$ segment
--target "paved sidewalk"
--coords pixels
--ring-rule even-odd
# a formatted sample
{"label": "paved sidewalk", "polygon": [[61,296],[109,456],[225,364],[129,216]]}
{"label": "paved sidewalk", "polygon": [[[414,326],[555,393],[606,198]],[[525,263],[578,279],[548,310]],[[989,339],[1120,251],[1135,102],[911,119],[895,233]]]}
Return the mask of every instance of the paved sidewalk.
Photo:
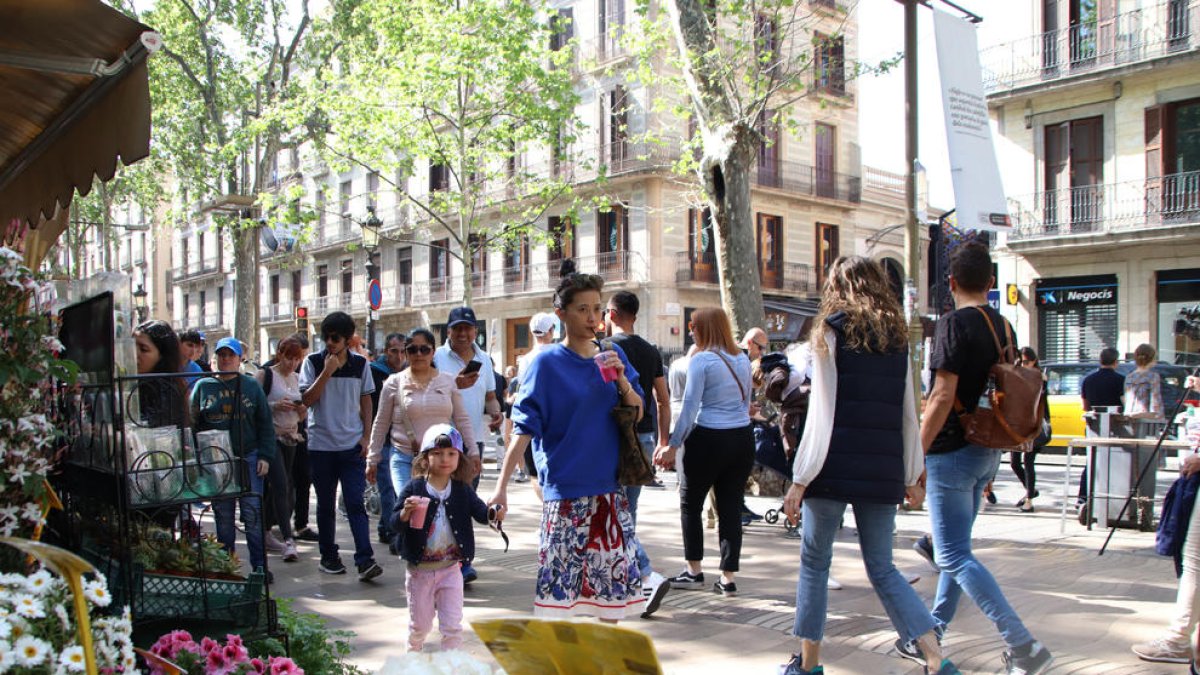
{"label": "paved sidewalk", "polygon": [[[1128,651],[1131,644],[1153,637],[1166,623],[1176,591],[1171,561],[1153,554],[1153,534],[1119,530],[1105,556],[1096,556],[1106,531],[1087,531],[1071,519],[1060,536],[1058,510],[1062,467],[1039,465],[1040,497],[1036,514],[1021,514],[1012,506],[1022,491],[1005,465],[995,485],[1000,504],[984,509],[976,525],[976,552],[1000,581],[1009,599],[1034,634],[1057,655],[1053,673],[1185,673],[1186,666],[1142,663]],[[654,639],[665,673],[771,673],[798,648],[791,636],[800,542],[783,537],[783,526],[757,522],[746,529],[738,598],[725,599],[706,591],[672,591],[652,620],[633,619],[621,625],[644,631]],[[314,543],[301,546],[301,562],[286,564],[271,556],[276,594],[295,598],[297,609],[321,613],[335,626],[355,631],[353,662],[373,672],[389,654],[403,654],[407,629],[402,563],[377,544],[376,553],[386,572],[374,584],[359,583],[352,574],[334,578],[317,572],[318,555]],[[832,573],[846,588],[830,592],[828,620],[822,660],[829,674],[916,674],[922,669],[889,653],[896,636],[866,578],[856,544],[851,511],[836,542]],[[465,620],[531,615],[540,507],[529,484],[510,485],[510,515],[505,527],[513,544],[506,555],[498,536],[485,527],[476,527],[478,580],[466,592]],[[639,533],[658,571],[670,576],[682,568],[677,494],[670,476],[667,489],[644,489],[639,510]],[[945,641],[947,652],[965,673],[1002,673],[1002,643],[992,625],[965,599]],[[936,576],[910,546],[927,527],[927,512],[901,513],[897,520],[896,561],[902,571],[920,573],[917,592],[929,603],[936,589]],[[489,656],[480,641],[469,631],[465,648],[483,659]],[[352,549],[345,520],[339,520],[338,536],[347,560]],[[751,497],[748,501],[757,512],[779,507],[779,500]],[[494,487],[495,469],[489,465],[479,492],[486,499]],[[707,530],[707,563],[716,564],[716,532]],[[437,645],[436,629],[428,644]],[[1160,482],[1171,478],[1160,471]]]}

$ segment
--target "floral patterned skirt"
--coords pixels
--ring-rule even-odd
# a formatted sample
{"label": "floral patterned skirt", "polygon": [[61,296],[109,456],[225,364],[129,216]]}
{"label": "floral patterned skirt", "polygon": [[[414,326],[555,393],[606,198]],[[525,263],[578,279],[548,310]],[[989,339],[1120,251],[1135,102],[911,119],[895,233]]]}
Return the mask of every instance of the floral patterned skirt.
{"label": "floral patterned skirt", "polygon": [[641,614],[645,604],[642,588],[642,580],[636,558],[636,542],[626,496],[618,492],[570,499],[545,501],[543,510],[534,614],[541,617],[562,618],[577,615],[591,615],[610,621]]}

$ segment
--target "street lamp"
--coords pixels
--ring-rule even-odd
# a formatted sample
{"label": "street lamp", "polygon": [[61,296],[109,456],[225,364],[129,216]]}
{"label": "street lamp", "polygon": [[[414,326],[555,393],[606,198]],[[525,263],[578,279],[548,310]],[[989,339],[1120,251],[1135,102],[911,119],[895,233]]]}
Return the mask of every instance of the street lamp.
{"label": "street lamp", "polygon": [[379,283],[380,275],[380,268],[376,260],[382,223],[376,214],[374,205],[367,205],[368,217],[363,221],[359,222],[362,232],[362,244],[367,253],[366,267],[368,282],[367,290],[368,306],[366,325],[368,351],[375,350],[375,315],[376,311],[370,304],[374,286]]}
{"label": "street lamp", "polygon": [[144,288],[143,284],[139,284],[132,294],[134,301],[134,305],[138,318],[139,324],[146,321],[148,313],[147,298],[148,293]]}

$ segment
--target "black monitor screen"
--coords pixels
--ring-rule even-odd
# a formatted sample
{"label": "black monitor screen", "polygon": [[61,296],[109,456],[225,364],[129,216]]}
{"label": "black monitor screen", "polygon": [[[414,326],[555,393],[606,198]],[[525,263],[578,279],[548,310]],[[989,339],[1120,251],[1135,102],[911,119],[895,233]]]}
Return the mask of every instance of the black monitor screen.
{"label": "black monitor screen", "polygon": [[112,292],[105,292],[61,310],[61,324],[59,338],[64,347],[62,357],[78,364],[82,384],[109,384],[113,378],[115,346],[114,339],[114,302]]}

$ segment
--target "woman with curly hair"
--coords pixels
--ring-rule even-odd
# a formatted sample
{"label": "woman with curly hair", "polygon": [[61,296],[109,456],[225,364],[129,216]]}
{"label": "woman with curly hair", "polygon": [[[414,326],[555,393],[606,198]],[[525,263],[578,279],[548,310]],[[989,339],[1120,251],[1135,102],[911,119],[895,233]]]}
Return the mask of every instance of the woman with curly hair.
{"label": "woman with curly hair", "polygon": [[587,613],[610,623],[642,612],[647,605],[636,555],[636,540],[626,498],[617,481],[619,441],[618,427],[610,411],[619,403],[641,409],[644,403],[636,372],[618,345],[608,349],[594,337],[603,323],[601,297],[603,280],[597,275],[575,273],[570,260],[564,263],[561,280],[553,297],[554,311],[565,327],[563,341],[544,348],[522,373],[521,386],[512,407],[513,432],[490,505],[507,506],[507,483],[531,443],[542,493],[543,507],[534,608],[535,616],[555,618]]}
{"label": "woman with curly hair", "polygon": [[945,675],[959,672],[949,660],[943,660],[932,614],[892,562],[895,510],[906,499],[917,505],[924,499],[920,480],[924,467],[904,315],[881,267],[874,261],[858,256],[838,258],[831,267],[812,333],[812,386],[806,423],[793,468],[793,484],[785,498],[784,511],[793,522],[802,511],[803,546],[794,635],[801,639],[801,649],[784,668],[785,675],[820,673],[819,656],[826,616],[827,588],[834,538],[847,505],[853,506],[861,551],[870,582],[903,641],[917,641],[929,672]]}

